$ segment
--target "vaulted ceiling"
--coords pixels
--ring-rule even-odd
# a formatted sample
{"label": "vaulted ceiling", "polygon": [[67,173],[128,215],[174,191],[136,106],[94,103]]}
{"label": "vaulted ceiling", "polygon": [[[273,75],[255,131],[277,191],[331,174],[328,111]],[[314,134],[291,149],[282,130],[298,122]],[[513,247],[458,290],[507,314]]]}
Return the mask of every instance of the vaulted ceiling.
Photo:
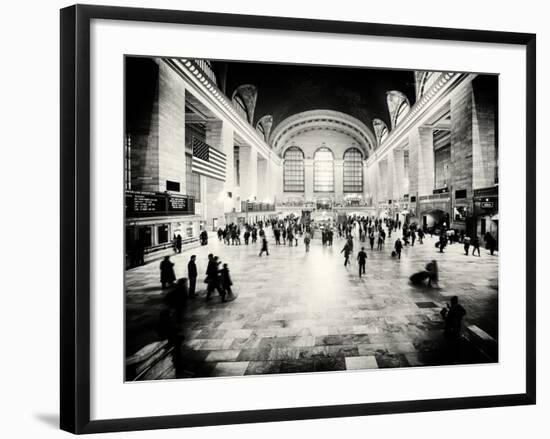
{"label": "vaulted ceiling", "polygon": [[391,123],[387,107],[386,92],[390,90],[398,90],[404,93],[412,104],[415,99],[415,80],[414,71],[302,65],[254,63],[250,62],[215,62],[216,69],[225,73],[224,82],[226,95],[231,96],[235,89],[244,83],[256,85],[258,92],[253,124],[266,114],[272,115],[274,128],[287,117],[309,110],[326,109],[346,113],[358,119],[372,129],[372,118],[383,119],[389,127]]}

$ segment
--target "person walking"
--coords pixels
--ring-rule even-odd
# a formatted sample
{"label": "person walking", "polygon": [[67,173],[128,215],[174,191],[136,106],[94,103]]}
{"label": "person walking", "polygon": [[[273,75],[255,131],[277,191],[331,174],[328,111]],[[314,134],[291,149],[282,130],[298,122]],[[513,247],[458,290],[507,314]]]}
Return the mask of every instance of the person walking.
{"label": "person walking", "polygon": [[216,289],[221,297],[223,294],[220,286],[219,279],[219,271],[218,267],[219,263],[218,258],[213,256],[213,254],[209,254],[208,257],[209,260],[206,272],[207,293],[206,298],[207,302],[211,297],[211,295]]}
{"label": "person walking", "polygon": [[444,248],[446,247],[447,243],[447,239],[446,235],[443,231],[440,233],[439,240],[439,251],[440,253],[444,253]]}
{"label": "person walking", "polygon": [[349,244],[347,241],[342,250],[341,253],[344,253],[345,261],[344,260],[344,264],[345,268],[348,264],[349,262],[349,257],[351,252]]}
{"label": "person walking", "polygon": [[377,241],[377,250],[380,251],[383,249],[384,241],[383,231],[381,230],[379,233]]}
{"label": "person walking", "polygon": [[310,241],[311,241],[309,232],[306,232],[304,238],[305,249],[306,253],[309,252],[310,245]]}
{"label": "person walking", "polygon": [[438,274],[438,265],[436,260],[433,260],[427,264],[425,268],[426,268],[427,273],[429,274],[427,287],[432,287],[433,282],[434,283],[439,287],[438,280],[439,279]]}
{"label": "person walking", "polygon": [[366,264],[367,254],[365,251],[364,247],[362,247],[360,252],[359,250],[358,254],[357,259],[359,267],[359,277],[361,277],[363,273],[364,274],[365,274],[365,270]]}
{"label": "person walking", "polygon": [[478,255],[480,258],[480,240],[478,235],[476,234],[472,240],[471,239],[471,243],[473,247],[472,256],[474,256],[477,249]]}
{"label": "person walking", "polygon": [[269,256],[268,247],[268,242],[266,238],[265,239],[265,235],[262,240],[262,245],[261,250],[259,254],[260,258],[264,252]]}
{"label": "person walking", "polygon": [[471,243],[471,238],[467,235],[465,235],[463,239],[463,240],[465,255],[469,255],[469,250]]}
{"label": "person walking", "polygon": [[224,263],[221,271],[220,269],[220,278],[221,286],[224,292],[222,298],[222,302],[227,302],[225,301],[234,299],[234,296],[231,287],[233,284],[230,275],[227,263]]}
{"label": "person walking", "polygon": [[398,237],[394,245],[394,247],[396,254],[399,260],[401,257],[401,253],[403,246],[403,245],[399,237]]}
{"label": "person walking", "polygon": [[196,289],[196,281],[198,273],[197,274],[197,269],[195,261],[196,259],[196,255],[192,255],[188,263],[188,267],[189,291],[189,296],[191,297],[195,297],[196,295],[195,291]]}
{"label": "person walking", "polygon": [[418,236],[419,244],[423,244],[423,239],[425,235],[423,230],[424,229],[420,228],[418,230]]}
{"label": "person walking", "polygon": [[176,279],[174,268],[174,263],[171,262],[169,256],[165,256],[163,260],[160,264],[160,278],[161,284],[163,289],[167,287],[172,285]]}
{"label": "person walking", "polygon": [[369,242],[371,251],[373,251],[374,248],[375,236],[373,231],[371,231],[371,233],[369,235]]}

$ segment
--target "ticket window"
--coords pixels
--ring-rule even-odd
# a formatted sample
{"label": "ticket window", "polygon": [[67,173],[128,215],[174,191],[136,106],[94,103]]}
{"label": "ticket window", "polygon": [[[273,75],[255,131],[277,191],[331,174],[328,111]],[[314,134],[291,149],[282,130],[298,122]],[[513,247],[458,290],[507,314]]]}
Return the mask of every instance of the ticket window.
{"label": "ticket window", "polygon": [[153,246],[152,245],[151,227],[146,226],[144,227],[140,227],[138,230],[138,241],[142,243],[144,248],[149,247]]}
{"label": "ticket window", "polygon": [[193,238],[195,234],[194,231],[194,226],[192,222],[188,222],[187,224],[186,222],[185,232],[186,230],[186,238]]}
{"label": "ticket window", "polygon": [[167,224],[162,224],[157,226],[157,234],[158,244],[162,244],[170,242],[169,241],[169,225]]}

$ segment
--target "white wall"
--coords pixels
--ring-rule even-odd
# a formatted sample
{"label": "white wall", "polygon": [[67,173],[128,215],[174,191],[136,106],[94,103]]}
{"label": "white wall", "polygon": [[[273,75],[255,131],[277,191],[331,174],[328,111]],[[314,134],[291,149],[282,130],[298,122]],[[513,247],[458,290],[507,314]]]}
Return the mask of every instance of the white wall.
{"label": "white wall", "polygon": [[[58,228],[59,185],[58,146],[58,9],[72,2],[56,0],[45,2],[30,0],[26,2],[7,2],[0,17],[3,58],[11,61],[0,71],[2,87],[3,152],[0,168],[5,206],[0,217],[1,229],[5,231],[2,243],[2,307],[3,359],[0,372],[4,379],[1,395],[3,415],[0,429],[4,437],[14,438],[33,437],[44,439],[70,437],[57,430],[58,396]],[[538,406],[323,420],[118,434],[100,436],[116,438],[213,438],[302,437],[331,438],[345,436],[401,437],[409,439],[444,436],[448,439],[469,437],[488,438],[543,437],[548,434],[548,415],[550,411],[548,367],[550,321],[541,318],[548,308],[548,280],[540,276],[549,262],[541,250],[550,246],[550,235],[542,233],[542,220],[550,215],[547,199],[550,183],[548,150],[541,147],[549,143],[548,131],[540,129],[538,136],[538,219],[540,243],[538,247],[539,381],[539,402]],[[538,32],[538,126],[543,128],[550,115],[543,106],[550,98],[550,86],[541,79],[549,77],[550,31],[544,2],[525,0],[521,2],[481,2],[477,0],[463,0],[447,14],[448,8],[438,0],[418,1],[395,0],[389,5],[343,0],[336,2],[317,2],[313,9],[309,2],[286,0],[274,2],[206,0],[200,2],[164,0],[150,1],[88,0],[87,3],[289,16],[439,26]],[[28,238],[32,232],[39,241],[39,247],[32,250]],[[21,194],[38,194],[47,194],[30,199]]]}

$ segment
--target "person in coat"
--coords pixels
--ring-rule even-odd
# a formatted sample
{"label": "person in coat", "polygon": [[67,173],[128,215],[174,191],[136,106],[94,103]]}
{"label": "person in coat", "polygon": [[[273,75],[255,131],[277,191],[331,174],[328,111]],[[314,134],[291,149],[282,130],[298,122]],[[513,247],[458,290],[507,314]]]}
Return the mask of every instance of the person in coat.
{"label": "person in coat", "polygon": [[196,259],[196,255],[192,255],[188,263],[188,268],[189,290],[189,296],[192,297],[196,296],[196,283],[198,272],[197,274],[197,269],[195,261]]}
{"label": "person in coat", "polygon": [[262,240],[262,245],[261,250],[259,254],[260,258],[264,252],[269,256],[268,246],[268,242],[266,238],[265,239],[265,235]]}
{"label": "person in coat", "polygon": [[163,260],[160,264],[160,278],[161,284],[163,289],[171,285],[175,282],[176,278],[174,270],[174,263],[171,262],[169,256],[165,256]]}
{"label": "person in coat", "polygon": [[479,236],[475,235],[472,239],[471,241],[471,245],[473,246],[472,256],[474,256],[476,251],[477,251],[479,258],[480,256],[480,241]]}
{"label": "person in coat", "polygon": [[447,238],[446,234],[442,231],[440,234],[439,239],[439,251],[440,253],[444,253],[444,248],[446,247],[447,243]]}
{"label": "person in coat", "polygon": [[357,259],[359,267],[359,277],[361,277],[363,273],[364,274],[365,274],[365,270],[366,264],[367,254],[365,251],[364,247],[362,247],[360,252],[359,250],[358,254]]}
{"label": "person in coat", "polygon": [[399,260],[401,257],[401,253],[403,246],[403,245],[399,237],[398,237],[394,245],[395,252]]}
{"label": "person in coat", "polygon": [[446,308],[443,308],[440,313],[445,323],[445,327],[444,332],[445,338],[452,340],[458,340],[461,334],[461,330],[462,320],[466,314],[466,310],[458,303],[458,297],[454,295],[451,299],[451,304],[447,304]]}
{"label": "person in coat", "polygon": [[232,299],[234,295],[233,294],[231,287],[233,285],[227,263],[224,263],[221,271],[220,269],[220,276],[221,286],[225,294],[222,297],[222,303],[229,299]]}
{"label": "person in coat", "polygon": [[349,244],[349,240],[344,246],[344,247],[341,252],[342,253],[344,253],[345,261],[344,260],[344,264],[345,268],[348,264],[349,262],[349,257],[351,253],[351,250]]}
{"label": "person in coat", "polygon": [[495,238],[488,232],[487,232],[485,236],[485,240],[487,248],[490,252],[491,255],[494,255],[495,249],[496,251],[497,242]]}
{"label": "person in coat", "polygon": [[206,300],[210,300],[212,294],[216,289],[221,297],[223,294],[220,284],[219,277],[219,271],[218,266],[220,262],[219,262],[218,258],[213,256],[213,254],[209,254],[208,257],[209,260],[206,272],[206,276],[207,290]]}
{"label": "person in coat", "polygon": [[433,283],[435,283],[438,287],[438,265],[436,260],[433,260],[427,264],[425,268],[429,276],[428,278],[428,282],[427,286],[431,288]]}
{"label": "person in coat", "polygon": [[471,238],[467,235],[465,235],[463,239],[463,243],[464,247],[465,255],[469,255],[469,250],[471,242]]}
{"label": "person in coat", "polygon": [[310,239],[310,234],[307,232],[306,231],[304,238],[305,249],[306,253],[309,252],[311,237]]}

